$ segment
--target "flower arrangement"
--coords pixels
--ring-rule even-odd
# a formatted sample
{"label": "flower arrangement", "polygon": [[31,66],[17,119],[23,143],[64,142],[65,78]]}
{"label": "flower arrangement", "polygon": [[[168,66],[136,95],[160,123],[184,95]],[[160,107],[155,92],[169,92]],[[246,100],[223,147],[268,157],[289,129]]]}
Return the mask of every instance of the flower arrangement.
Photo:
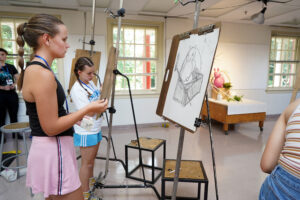
{"label": "flower arrangement", "polygon": [[230,89],[232,86],[231,82],[225,82],[227,83],[223,83],[223,88],[228,89]]}
{"label": "flower arrangement", "polygon": [[233,98],[228,98],[227,100],[228,102],[233,101],[238,101],[238,102],[242,101],[242,99],[243,95],[239,96],[238,95],[234,95]]}
{"label": "flower arrangement", "polygon": [[[222,95],[222,99],[226,99],[228,102],[231,101],[238,101],[238,102],[242,101],[243,95],[240,96],[236,95],[232,96],[230,92],[231,87],[232,89],[232,84],[228,75],[228,74],[223,71],[219,70],[219,68],[215,68],[217,69],[214,69],[214,73],[212,77],[211,78],[210,83],[212,87],[212,98],[216,99],[220,99],[218,97],[218,95]],[[225,75],[228,81],[226,83],[224,77],[225,77]]]}

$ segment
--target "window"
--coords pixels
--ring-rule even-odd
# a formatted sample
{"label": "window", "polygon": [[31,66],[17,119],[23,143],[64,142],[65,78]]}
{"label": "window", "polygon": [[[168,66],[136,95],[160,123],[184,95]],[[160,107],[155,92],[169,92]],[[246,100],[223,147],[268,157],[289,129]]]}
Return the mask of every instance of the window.
{"label": "window", "polygon": [[[17,29],[18,25],[27,21],[28,21],[29,15],[28,17],[8,16],[1,16],[0,14],[0,47],[5,48],[3,49],[7,50],[8,54],[6,62],[13,65],[17,68],[18,72],[21,69],[19,68],[17,63],[18,55],[18,48],[19,48],[16,41],[18,35],[17,34]],[[25,43],[24,50],[24,59],[25,63],[29,61],[30,59],[31,52],[31,48],[26,44]],[[55,74],[58,75],[57,60],[54,60],[51,67]]]}
{"label": "window", "polygon": [[[162,51],[162,23],[148,24],[144,22],[136,23],[129,23],[122,21],[119,48],[119,57],[117,65],[119,71],[129,77],[131,90],[136,94],[151,94],[160,92],[162,68]],[[128,90],[127,80],[120,76],[117,76],[116,85],[116,91],[120,94]],[[116,47],[118,29],[117,24],[112,22],[110,26],[112,36],[108,48],[112,45]]]}
{"label": "window", "polygon": [[[27,20],[23,19],[4,18],[0,18],[0,29],[1,27],[0,36],[0,46],[6,50],[7,50],[8,54],[6,62],[13,65],[17,67],[18,47],[17,42],[16,44],[17,32],[17,26],[21,23],[23,23]],[[25,44],[24,51],[24,57],[25,61],[28,61],[29,59],[30,52],[30,48],[26,45]]]}
{"label": "window", "polygon": [[293,88],[295,81],[297,69],[296,67],[300,60],[299,57],[299,50],[300,36],[288,36],[285,34],[273,34],[271,38],[271,42],[269,60],[268,84],[268,89],[289,89]]}

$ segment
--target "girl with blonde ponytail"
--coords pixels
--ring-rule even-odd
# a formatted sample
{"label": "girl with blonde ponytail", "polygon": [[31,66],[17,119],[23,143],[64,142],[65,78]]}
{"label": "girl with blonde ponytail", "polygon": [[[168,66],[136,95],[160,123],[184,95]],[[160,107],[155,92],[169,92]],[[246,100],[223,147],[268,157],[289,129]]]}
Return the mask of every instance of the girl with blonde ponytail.
{"label": "girl with blonde ponytail", "polygon": [[[32,188],[33,193],[44,193],[44,197],[48,200],[53,199],[62,199],[83,200],[83,194],[77,168],[75,151],[72,138],[74,131],[72,126],[79,121],[86,115],[90,113],[101,113],[105,111],[107,107],[107,101],[99,100],[91,103],[79,110],[73,113],[68,113],[63,106],[65,99],[64,91],[60,83],[55,76],[51,69],[51,65],[54,59],[59,58],[63,58],[69,46],[67,42],[68,34],[67,29],[62,21],[53,16],[45,14],[41,14],[31,17],[29,21],[18,26],[18,35],[17,42],[19,46],[19,65],[22,70],[18,85],[22,92],[28,114],[33,137],[27,163],[27,174],[26,185]],[[23,49],[25,42],[33,49],[33,55],[31,60],[27,65],[24,69]]]}

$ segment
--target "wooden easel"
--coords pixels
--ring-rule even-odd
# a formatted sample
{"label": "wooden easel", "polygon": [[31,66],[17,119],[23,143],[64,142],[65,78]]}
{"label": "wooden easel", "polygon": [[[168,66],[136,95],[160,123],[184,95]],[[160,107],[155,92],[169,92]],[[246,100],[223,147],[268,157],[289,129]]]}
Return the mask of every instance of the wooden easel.
{"label": "wooden easel", "polygon": [[[183,146],[184,139],[185,127],[181,126],[177,152],[175,171],[173,183],[172,197],[171,198],[172,200],[176,200],[176,196],[179,178],[180,169],[181,161]],[[208,122],[210,137],[213,166],[214,176],[216,195],[216,200],[219,200],[218,193],[217,181],[216,170],[214,151],[211,127],[211,121],[209,112],[208,99],[207,91],[206,90],[205,96],[207,108],[208,116]],[[180,2],[183,6],[187,5],[188,3],[195,2],[195,7],[194,20],[193,29],[197,29],[198,25],[198,21],[200,10],[200,3],[204,1],[205,0],[197,0],[193,1],[190,1],[186,3]],[[159,105],[156,112],[159,115],[161,115],[164,104],[160,106],[161,97],[162,99],[166,97],[166,90],[165,92],[163,87],[162,89],[159,101]],[[170,58],[172,59],[171,51],[170,53],[168,62],[168,66],[169,64],[174,66],[175,60],[174,58],[170,63]],[[176,48],[178,48],[178,44],[176,41],[176,44],[173,37],[173,39],[171,49]],[[184,33],[180,36],[182,39],[189,36],[192,33],[188,32]],[[166,88],[168,88],[170,83],[170,81],[166,83]],[[199,119],[196,119],[195,123],[195,125],[197,120],[197,127],[199,124]],[[166,73],[164,79],[165,81],[166,79]],[[203,30],[204,33],[208,30]],[[173,71],[170,71],[170,77],[172,72]],[[171,121],[173,120],[167,119]]]}

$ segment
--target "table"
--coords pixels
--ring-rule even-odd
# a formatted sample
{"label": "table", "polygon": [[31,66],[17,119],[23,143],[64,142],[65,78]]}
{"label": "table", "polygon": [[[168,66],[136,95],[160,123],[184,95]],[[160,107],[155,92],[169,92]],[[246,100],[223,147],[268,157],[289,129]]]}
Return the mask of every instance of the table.
{"label": "table", "polygon": [[[263,131],[263,126],[266,115],[266,104],[263,102],[247,99],[243,98],[242,102],[233,101],[228,103],[226,100],[217,100],[210,98],[208,99],[209,105],[210,118],[223,123],[223,129],[226,135],[228,134],[228,128],[229,124],[233,124],[247,122],[254,122],[258,121],[259,123],[260,131]],[[207,117],[207,111],[206,100],[203,103],[201,114],[201,118],[204,119]]]}

